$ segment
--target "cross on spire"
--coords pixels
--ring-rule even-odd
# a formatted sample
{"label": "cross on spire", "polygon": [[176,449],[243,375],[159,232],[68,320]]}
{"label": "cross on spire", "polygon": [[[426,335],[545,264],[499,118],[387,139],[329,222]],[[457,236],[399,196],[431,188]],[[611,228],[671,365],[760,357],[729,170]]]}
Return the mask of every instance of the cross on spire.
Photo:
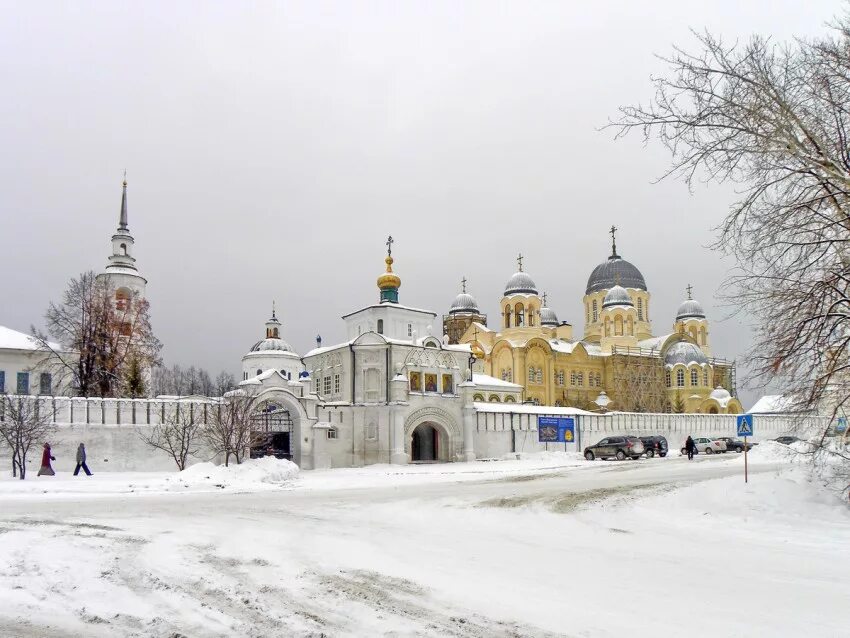
{"label": "cross on spire", "polygon": [[543,295],[543,306],[546,307],[547,305],[547,292],[544,292]]}
{"label": "cross on spire", "polygon": [[275,300],[273,300],[273,306],[272,319],[276,319],[276,313]]}
{"label": "cross on spire", "polygon": [[464,275],[461,281],[462,285],[462,292],[465,293],[467,292],[466,288],[467,280]]}
{"label": "cross on spire", "polygon": [[612,225],[609,233],[612,238],[612,257],[617,257],[616,242],[616,233],[618,229],[615,225]]}
{"label": "cross on spire", "polygon": [[388,251],[388,256],[391,256],[392,250],[392,245],[394,241],[391,235],[387,239],[386,243]]}
{"label": "cross on spire", "polygon": [[518,255],[517,259],[518,267],[519,271],[522,272],[523,271],[523,267],[522,262],[524,258],[521,252]]}
{"label": "cross on spire", "polygon": [[688,297],[687,296],[688,300],[691,300],[692,298],[692,288],[691,284],[688,284],[686,288],[687,293]]}

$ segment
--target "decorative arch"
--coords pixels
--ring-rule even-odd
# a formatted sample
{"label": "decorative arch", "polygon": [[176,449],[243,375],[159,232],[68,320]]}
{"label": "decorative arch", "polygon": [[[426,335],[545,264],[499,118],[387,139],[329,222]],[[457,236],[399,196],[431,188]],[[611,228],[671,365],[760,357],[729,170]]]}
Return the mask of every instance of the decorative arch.
{"label": "decorative arch", "polygon": [[498,394],[490,394],[488,398],[488,402],[497,403],[501,402],[501,400]]}
{"label": "decorative arch", "polygon": [[309,422],[309,418],[303,406],[296,396],[289,391],[283,388],[272,387],[263,391],[252,397],[249,406],[252,411],[265,403],[274,403],[279,404],[288,412],[292,422],[292,439],[291,443],[292,459],[297,465],[302,466],[302,454],[303,432]]}

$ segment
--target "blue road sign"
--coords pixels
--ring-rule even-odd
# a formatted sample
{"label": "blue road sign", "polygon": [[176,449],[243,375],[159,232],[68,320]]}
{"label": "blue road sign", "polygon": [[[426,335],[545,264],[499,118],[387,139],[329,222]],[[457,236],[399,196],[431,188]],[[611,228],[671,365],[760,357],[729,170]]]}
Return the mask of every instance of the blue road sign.
{"label": "blue road sign", "polygon": [[538,416],[538,438],[539,442],[560,442],[571,443],[575,442],[575,420],[571,417],[552,417]]}
{"label": "blue road sign", "polygon": [[737,415],[737,436],[742,437],[746,437],[753,436],[754,431],[753,424],[753,415],[749,414]]}
{"label": "blue road sign", "polygon": [[847,417],[839,417],[836,424],[835,429],[835,433],[843,433],[847,431]]}

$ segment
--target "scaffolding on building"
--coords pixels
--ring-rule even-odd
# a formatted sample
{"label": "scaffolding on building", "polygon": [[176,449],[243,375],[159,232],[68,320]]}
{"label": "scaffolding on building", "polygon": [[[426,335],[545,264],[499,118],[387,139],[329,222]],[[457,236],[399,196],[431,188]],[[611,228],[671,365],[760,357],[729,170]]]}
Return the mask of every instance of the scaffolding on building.
{"label": "scaffolding on building", "polygon": [[666,389],[665,370],[659,350],[625,346],[614,346],[611,355],[612,379],[613,383],[612,394],[618,410],[634,412],[669,412],[671,408]]}

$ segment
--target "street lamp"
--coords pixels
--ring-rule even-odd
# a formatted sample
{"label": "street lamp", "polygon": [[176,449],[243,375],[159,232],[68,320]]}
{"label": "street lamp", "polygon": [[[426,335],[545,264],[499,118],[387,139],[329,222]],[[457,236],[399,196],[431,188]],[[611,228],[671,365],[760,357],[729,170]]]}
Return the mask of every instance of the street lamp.
{"label": "street lamp", "polygon": [[602,412],[606,412],[606,406],[611,403],[611,401],[604,390],[601,390],[600,393],[594,402],[599,406]]}
{"label": "street lamp", "polygon": [[485,353],[477,341],[472,341],[470,348],[470,355],[468,360],[469,364],[469,376],[468,381],[473,382],[473,369],[474,363],[478,360],[483,360],[485,356]]}

